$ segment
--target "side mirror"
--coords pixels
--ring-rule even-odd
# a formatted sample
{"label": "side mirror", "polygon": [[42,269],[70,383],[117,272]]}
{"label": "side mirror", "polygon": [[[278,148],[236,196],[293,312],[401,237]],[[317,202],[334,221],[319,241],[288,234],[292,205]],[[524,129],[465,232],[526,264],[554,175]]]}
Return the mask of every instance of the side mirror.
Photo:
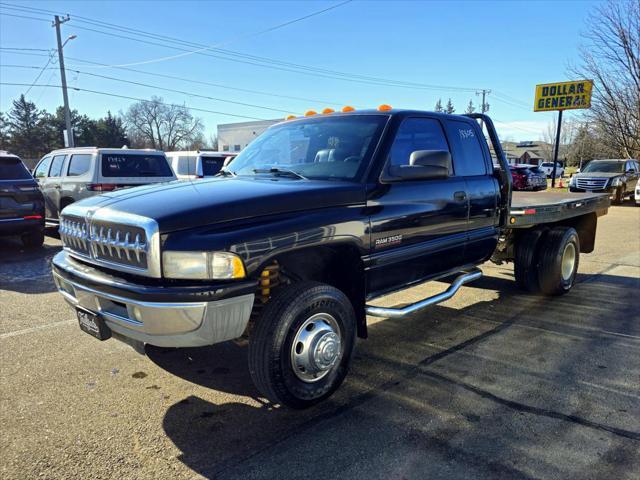
{"label": "side mirror", "polygon": [[443,179],[449,177],[449,168],[451,164],[451,156],[448,151],[440,150],[419,150],[411,153],[409,163],[409,165],[398,165],[390,167],[389,172],[393,177],[397,177],[401,180],[415,180],[438,179]]}

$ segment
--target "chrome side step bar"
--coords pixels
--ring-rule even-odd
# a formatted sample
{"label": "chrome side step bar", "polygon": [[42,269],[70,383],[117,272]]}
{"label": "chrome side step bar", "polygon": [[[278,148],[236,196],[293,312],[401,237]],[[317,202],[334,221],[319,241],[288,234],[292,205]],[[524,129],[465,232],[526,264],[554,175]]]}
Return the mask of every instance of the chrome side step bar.
{"label": "chrome side step bar", "polygon": [[451,284],[444,292],[438,294],[401,308],[390,308],[367,305],[366,310],[367,315],[378,317],[391,318],[401,318],[417,312],[427,307],[447,300],[453,297],[464,284],[474,281],[482,277],[482,271],[476,268],[467,272],[462,272]]}

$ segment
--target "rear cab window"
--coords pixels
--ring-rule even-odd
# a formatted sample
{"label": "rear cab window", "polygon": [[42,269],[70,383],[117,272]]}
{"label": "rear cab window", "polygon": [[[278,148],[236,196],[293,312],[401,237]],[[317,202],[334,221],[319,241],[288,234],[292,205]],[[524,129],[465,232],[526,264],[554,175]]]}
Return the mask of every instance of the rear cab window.
{"label": "rear cab window", "polygon": [[68,168],[67,172],[67,176],[78,176],[82,175],[86,173],[90,170],[91,165],[93,156],[92,154],[73,154],[70,159]]}
{"label": "rear cab window", "polygon": [[101,156],[101,172],[103,177],[173,177],[173,173],[164,155],[150,154],[124,153],[103,153]]}
{"label": "rear cab window", "polygon": [[479,130],[472,124],[467,122],[454,120],[446,120],[445,126],[451,147],[453,164],[456,176],[475,176],[487,174],[487,164],[481,142]]}
{"label": "rear cab window", "polygon": [[0,181],[5,180],[23,180],[32,178],[31,175],[20,159],[16,157],[10,157],[0,156]]}

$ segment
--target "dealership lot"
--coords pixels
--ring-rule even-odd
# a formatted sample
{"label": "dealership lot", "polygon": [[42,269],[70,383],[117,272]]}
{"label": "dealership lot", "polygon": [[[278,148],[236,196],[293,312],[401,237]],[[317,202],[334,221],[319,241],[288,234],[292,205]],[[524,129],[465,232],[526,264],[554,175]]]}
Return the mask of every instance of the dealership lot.
{"label": "dealership lot", "polygon": [[[99,342],[80,331],[74,314],[55,290],[48,263],[60,248],[59,240],[48,236],[44,249],[25,253],[17,242],[0,239],[0,350],[1,354],[0,445],[4,478],[324,478],[637,478],[640,467],[640,318],[637,299],[640,288],[640,209],[628,203],[601,218],[595,253],[581,257],[579,282],[567,296],[549,299],[521,294],[512,282],[512,266],[483,266],[485,278],[463,289],[457,297],[408,320],[372,320],[368,340],[359,342],[354,365],[345,385],[326,403],[302,412],[273,407],[260,398],[252,385],[246,365],[246,347],[232,343],[198,349],[174,350],[149,347],[145,358],[118,341]],[[439,286],[428,285],[385,298],[381,304],[394,305],[412,302]]]}

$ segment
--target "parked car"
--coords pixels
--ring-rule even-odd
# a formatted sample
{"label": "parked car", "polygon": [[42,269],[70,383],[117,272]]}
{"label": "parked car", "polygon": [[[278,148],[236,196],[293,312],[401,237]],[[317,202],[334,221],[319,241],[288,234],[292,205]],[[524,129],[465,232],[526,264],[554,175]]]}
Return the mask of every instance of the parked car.
{"label": "parked car", "polygon": [[220,171],[223,166],[230,162],[236,155],[225,152],[199,150],[197,151],[176,151],[166,152],[166,155],[178,179],[183,180],[191,180],[214,176]]}
{"label": "parked car", "polygon": [[[545,174],[547,178],[551,178],[553,173],[553,169],[554,163],[552,162],[544,162],[539,165],[540,170]],[[564,176],[565,168],[560,162],[556,162],[556,178],[560,178]]]}
{"label": "parked car", "polygon": [[[543,192],[534,195],[511,191],[511,175],[490,117],[481,114],[459,115],[391,109],[382,105],[379,110],[336,113],[299,118],[272,126],[253,141],[216,178],[149,187],[132,192],[116,192],[68,206],[61,215],[61,239],[65,248],[52,259],[53,278],[64,299],[75,309],[80,329],[101,340],[116,338],[143,352],[145,343],[165,347],[190,347],[210,345],[248,335],[249,371],[258,389],[269,401],[303,409],[328,398],[346,377],[358,337],[367,338],[367,315],[400,319],[452,297],[464,283],[476,280],[483,274],[475,267],[486,261],[513,262],[516,283],[530,292],[563,295],[575,284],[580,255],[594,250],[597,217],[606,214],[610,201],[605,195]],[[456,276],[447,290],[406,306],[382,307],[369,302],[384,295],[445,276]],[[501,168],[491,166],[491,152],[478,121],[484,123]]]}
{"label": "parked car", "polygon": [[583,167],[581,172],[572,176],[569,186],[570,192],[592,192],[609,193],[613,198],[614,202],[619,204],[623,202],[625,197],[629,195],[633,195],[640,175],[640,166],[638,161],[631,159],[627,160],[623,159],[606,159],[601,160],[593,160]]}
{"label": "parked car", "polygon": [[19,235],[25,247],[32,248],[41,246],[44,241],[44,198],[35,181],[19,157],[4,151],[0,151],[0,235]]}
{"label": "parked car", "polygon": [[34,177],[39,184],[45,198],[46,221],[58,223],[59,214],[66,206],[79,200],[105,192],[142,185],[177,180],[163,152],[149,149],[140,150],[123,148],[119,149],[111,149],[91,147],[77,147],[53,151],[41,159],[34,170]]}
{"label": "parked car", "polygon": [[636,206],[640,206],[640,183],[639,181],[636,185],[635,189],[634,198]]}
{"label": "parked car", "polygon": [[519,164],[510,166],[514,190],[533,190],[531,191],[544,190],[547,188],[547,181],[546,176],[539,167],[533,165]]}

